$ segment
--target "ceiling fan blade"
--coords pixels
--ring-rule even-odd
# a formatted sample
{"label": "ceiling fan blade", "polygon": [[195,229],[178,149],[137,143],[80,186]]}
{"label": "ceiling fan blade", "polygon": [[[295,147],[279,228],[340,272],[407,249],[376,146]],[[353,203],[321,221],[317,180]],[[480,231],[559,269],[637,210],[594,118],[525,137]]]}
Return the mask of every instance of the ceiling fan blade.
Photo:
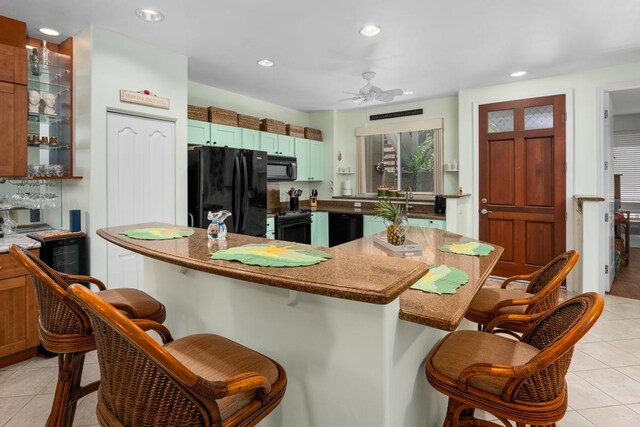
{"label": "ceiling fan blade", "polygon": [[362,97],[358,96],[356,96],[354,97],[344,98],[339,100],[339,102],[346,101],[352,101],[357,102],[358,100],[362,100]]}
{"label": "ceiling fan blade", "polygon": [[402,89],[398,88],[395,89],[384,91],[384,93],[390,94],[394,96],[399,96],[404,94],[404,92]]}
{"label": "ceiling fan blade", "polygon": [[400,89],[394,89],[392,90],[384,91],[377,94],[376,99],[376,100],[384,102],[388,102],[392,101],[395,97],[403,94],[403,91]]}
{"label": "ceiling fan blade", "polygon": [[343,93],[357,96],[359,96],[362,94],[355,92],[343,91]]}

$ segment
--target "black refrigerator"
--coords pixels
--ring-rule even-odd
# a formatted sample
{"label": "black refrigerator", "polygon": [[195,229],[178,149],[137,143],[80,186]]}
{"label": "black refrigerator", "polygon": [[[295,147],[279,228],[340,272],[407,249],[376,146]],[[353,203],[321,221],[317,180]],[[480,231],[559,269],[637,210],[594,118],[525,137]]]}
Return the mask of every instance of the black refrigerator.
{"label": "black refrigerator", "polygon": [[210,222],[207,218],[208,211],[227,210],[233,214],[224,221],[229,232],[264,237],[266,233],[267,179],[267,152],[259,151],[217,147],[200,146],[188,149],[188,207],[189,219],[195,227],[207,228]]}

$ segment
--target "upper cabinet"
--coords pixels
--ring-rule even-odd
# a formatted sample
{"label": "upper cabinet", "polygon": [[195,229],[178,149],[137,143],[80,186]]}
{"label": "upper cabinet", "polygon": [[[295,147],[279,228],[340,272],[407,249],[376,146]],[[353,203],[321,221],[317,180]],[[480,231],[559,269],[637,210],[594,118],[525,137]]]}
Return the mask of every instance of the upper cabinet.
{"label": "upper cabinet", "polygon": [[188,144],[199,145],[210,145],[210,123],[194,120],[188,120]]}
{"label": "upper cabinet", "polygon": [[295,156],[295,152],[294,137],[289,136],[260,131],[260,149],[267,152],[268,154],[273,155],[287,156],[291,157]]}
{"label": "upper cabinet", "polygon": [[27,172],[27,84],[27,53],[25,49],[26,33],[26,25],[22,22],[0,16],[0,154],[0,176],[25,176]]}
{"label": "upper cabinet", "polygon": [[241,128],[242,142],[242,148],[250,150],[260,150],[260,131]]}
{"label": "upper cabinet", "polygon": [[278,143],[278,155],[291,157],[295,156],[295,149],[294,138],[290,136],[284,135],[277,135]]}
{"label": "upper cabinet", "polygon": [[30,37],[27,41],[25,64],[27,71],[28,97],[27,134],[26,138],[16,141],[17,145],[24,145],[28,147],[28,170],[25,175],[31,178],[43,179],[54,178],[73,178],[73,112],[72,63],[73,42],[71,37],[60,44],[47,43]]}
{"label": "upper cabinet", "polygon": [[324,161],[323,145],[321,141],[317,141],[300,138],[295,138],[295,153],[297,160],[297,181],[323,181]]}
{"label": "upper cabinet", "polygon": [[237,127],[236,127],[211,123],[211,144],[215,146],[234,148],[242,148],[242,129]]}

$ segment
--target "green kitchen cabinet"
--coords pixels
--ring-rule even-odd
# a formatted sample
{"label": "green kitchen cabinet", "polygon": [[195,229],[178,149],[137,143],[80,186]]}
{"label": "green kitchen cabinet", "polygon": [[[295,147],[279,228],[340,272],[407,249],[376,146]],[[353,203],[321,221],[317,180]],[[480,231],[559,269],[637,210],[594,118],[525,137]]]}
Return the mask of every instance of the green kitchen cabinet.
{"label": "green kitchen cabinet", "polygon": [[309,171],[310,181],[322,181],[324,173],[324,157],[323,146],[321,141],[309,140]]}
{"label": "green kitchen cabinet", "polygon": [[266,152],[271,155],[276,155],[278,151],[278,138],[277,140],[278,135],[266,132],[260,132],[260,150]]}
{"label": "green kitchen cabinet", "polygon": [[297,156],[296,155],[294,142],[294,138],[290,136],[286,135],[277,135],[278,145],[278,155],[293,157]]}
{"label": "green kitchen cabinet", "polygon": [[322,142],[309,140],[302,138],[295,138],[295,147],[297,162],[297,181],[323,181],[324,161],[324,156]]}
{"label": "green kitchen cabinet", "polygon": [[260,131],[241,128],[241,145],[243,149],[256,150],[261,150],[260,139]]}
{"label": "green kitchen cabinet", "polygon": [[297,163],[297,181],[309,181],[309,148],[309,141],[305,139],[299,138],[295,138],[295,148]]}
{"label": "green kitchen cabinet", "polygon": [[369,236],[387,230],[383,219],[381,218],[369,215],[365,215],[363,223],[363,236]]}
{"label": "green kitchen cabinet", "polygon": [[415,218],[408,218],[408,225],[411,226],[424,227],[428,227],[427,221],[429,221],[425,219]]}
{"label": "green kitchen cabinet", "polygon": [[427,221],[427,227],[436,228],[443,230],[446,230],[446,221],[444,220],[424,220]]}
{"label": "green kitchen cabinet", "polygon": [[242,148],[242,129],[237,127],[215,124],[211,124],[211,145],[221,147],[238,148]]}
{"label": "green kitchen cabinet", "polygon": [[328,217],[328,212],[313,212],[312,215],[311,238],[311,244],[317,246],[328,247],[329,245]]}
{"label": "green kitchen cabinet", "polygon": [[295,157],[295,153],[294,138],[286,135],[281,135],[265,132],[260,132],[260,150],[265,151],[271,155],[275,155]]}
{"label": "green kitchen cabinet", "polygon": [[197,145],[210,145],[210,123],[194,120],[188,120],[188,144]]}

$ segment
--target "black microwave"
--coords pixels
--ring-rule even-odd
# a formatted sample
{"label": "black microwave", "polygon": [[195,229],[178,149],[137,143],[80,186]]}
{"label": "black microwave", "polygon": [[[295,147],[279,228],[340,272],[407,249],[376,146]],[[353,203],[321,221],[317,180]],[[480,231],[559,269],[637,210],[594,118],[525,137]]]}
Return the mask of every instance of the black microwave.
{"label": "black microwave", "polygon": [[297,160],[295,157],[277,156],[269,155],[267,163],[267,181],[295,181],[297,178]]}

